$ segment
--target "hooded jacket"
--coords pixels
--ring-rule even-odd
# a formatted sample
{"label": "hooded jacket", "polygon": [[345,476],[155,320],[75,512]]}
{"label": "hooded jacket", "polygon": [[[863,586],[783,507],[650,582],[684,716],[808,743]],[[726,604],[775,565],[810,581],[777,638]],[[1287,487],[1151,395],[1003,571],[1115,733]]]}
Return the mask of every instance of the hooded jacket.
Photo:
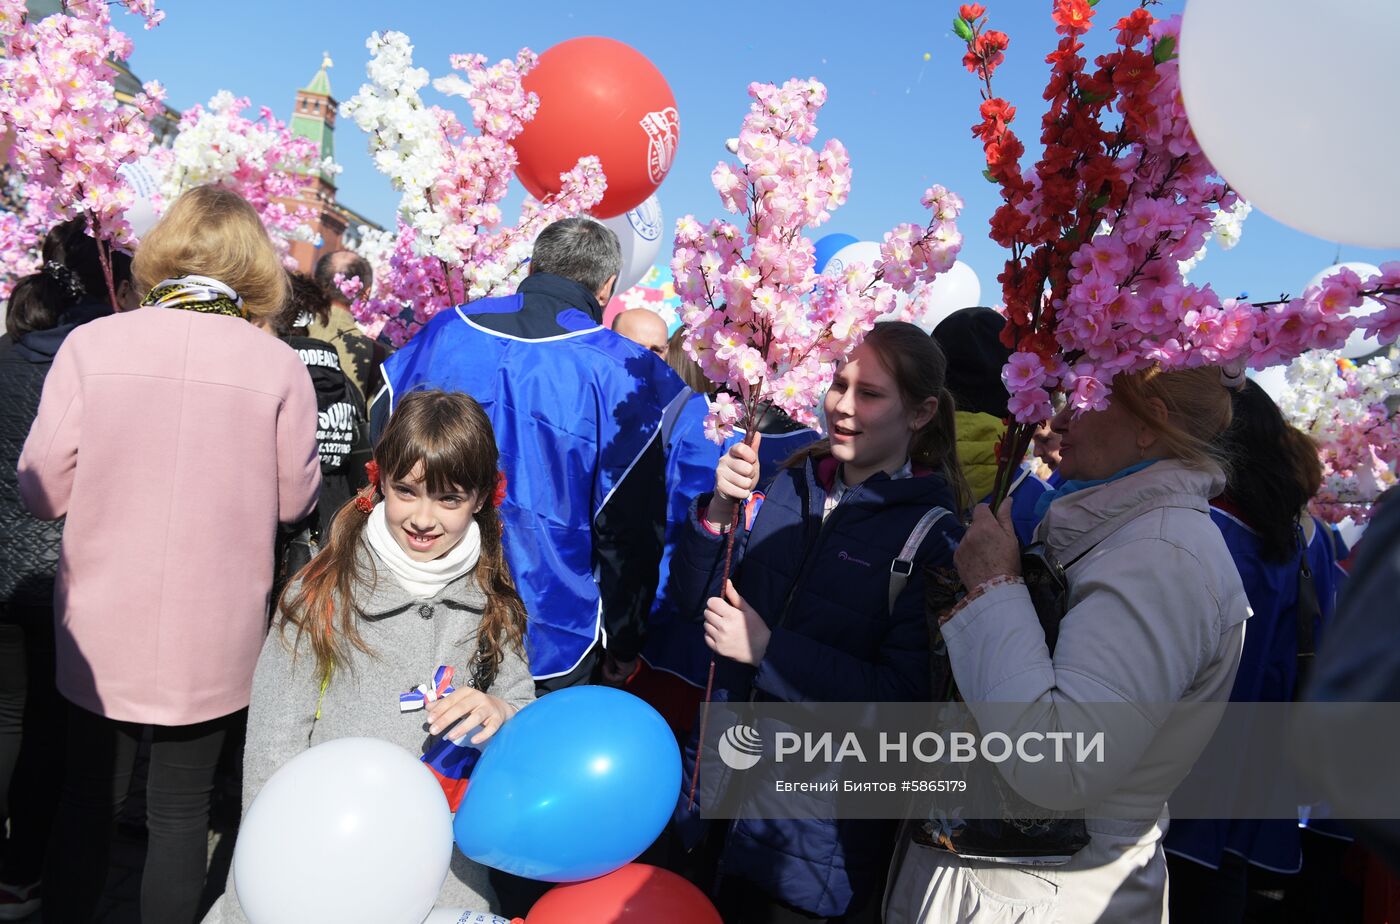
{"label": "hooded jacket", "polygon": [[[942,518],[925,537],[917,553],[912,576],[890,609],[890,566],[924,514],[934,507],[956,511],[952,492],[941,474],[916,469],[913,477],[895,480],[880,472],[845,493],[839,505],[823,520],[824,501],[838,471],[836,460],[828,457],[781,471],[751,522],[735,539],[733,574],[737,590],[773,630],[764,658],[757,669],[719,658],[714,702],[893,702],[926,700],[930,694],[928,635],[924,613],[924,567],[948,567],[963,530],[955,515]],[[892,822],[856,820],[771,820],[752,816],[763,815],[762,790],[773,791],[772,780],[750,775],[741,781],[747,791],[745,817],[732,823],[721,854],[720,875],[745,877],[781,901],[818,916],[836,916],[864,903],[883,883],[894,832]],[[711,533],[699,519],[711,496],[706,493],[692,507],[689,528],[672,564],[672,588],[689,612],[701,612],[704,599],[719,593],[725,540]],[[693,735],[685,750],[683,788],[676,815],[684,837],[693,843],[702,826],[687,802],[697,742]],[[704,775],[718,775],[716,761],[705,762],[699,802],[711,788]]]}
{"label": "hooded jacket", "polygon": [[38,410],[44,382],[60,346],[79,324],[111,311],[107,306],[86,303],[70,309],[53,329],[31,331],[14,340],[6,336],[0,346],[0,421],[0,605],[49,608],[53,602],[54,577],[57,566],[63,529],[62,521],[43,521],[29,514],[20,500],[16,470],[23,445]]}
{"label": "hooded jacket", "polygon": [[298,355],[306,367],[316,393],[317,407],[317,440],[322,479],[317,515],[323,540],[336,512],[367,480],[362,466],[369,456],[367,410],[358,390],[342,368],[340,356],[332,344],[310,337],[290,336],[284,340]]}
{"label": "hooded jacket", "polygon": [[997,467],[996,447],[1006,433],[1006,426],[1001,419],[985,413],[959,410],[955,414],[959,462],[974,498],[984,498],[991,493]]}

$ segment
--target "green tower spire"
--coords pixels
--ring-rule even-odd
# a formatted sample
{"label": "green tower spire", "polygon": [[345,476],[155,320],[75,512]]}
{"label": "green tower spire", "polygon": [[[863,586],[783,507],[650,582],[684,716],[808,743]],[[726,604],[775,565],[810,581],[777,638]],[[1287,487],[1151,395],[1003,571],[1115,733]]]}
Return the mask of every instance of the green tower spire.
{"label": "green tower spire", "polygon": [[[310,139],[319,145],[321,159],[334,158],[334,130],[337,104],[332,96],[328,72],[333,63],[328,53],[324,53],[321,66],[308,85],[297,92],[294,112],[290,124],[291,131],[299,136]],[[331,178],[322,175],[322,179],[329,183]]]}

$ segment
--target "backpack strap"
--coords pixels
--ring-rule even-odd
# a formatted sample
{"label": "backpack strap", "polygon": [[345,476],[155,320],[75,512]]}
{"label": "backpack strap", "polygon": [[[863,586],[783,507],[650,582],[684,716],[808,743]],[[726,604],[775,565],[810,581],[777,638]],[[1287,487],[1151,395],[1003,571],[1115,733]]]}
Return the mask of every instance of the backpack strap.
{"label": "backpack strap", "polygon": [[946,508],[937,507],[929,510],[921,517],[910,534],[899,554],[892,562],[890,568],[889,597],[889,611],[893,612],[896,600],[905,587],[912,572],[916,554],[930,530],[944,517],[952,514]]}

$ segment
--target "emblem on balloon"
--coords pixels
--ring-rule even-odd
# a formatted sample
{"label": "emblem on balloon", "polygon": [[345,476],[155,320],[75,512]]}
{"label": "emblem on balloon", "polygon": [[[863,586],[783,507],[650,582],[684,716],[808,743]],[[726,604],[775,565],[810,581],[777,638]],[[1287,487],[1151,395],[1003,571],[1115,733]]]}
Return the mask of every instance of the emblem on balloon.
{"label": "emblem on balloon", "polygon": [[662,232],[662,211],[654,195],[635,208],[626,212],[626,220],[638,238],[648,242],[658,240]]}
{"label": "emblem on balloon", "polygon": [[660,111],[650,112],[641,120],[641,126],[647,134],[649,139],[647,164],[649,178],[653,184],[660,184],[672,166],[679,138],[679,116],[676,107],[668,107]]}

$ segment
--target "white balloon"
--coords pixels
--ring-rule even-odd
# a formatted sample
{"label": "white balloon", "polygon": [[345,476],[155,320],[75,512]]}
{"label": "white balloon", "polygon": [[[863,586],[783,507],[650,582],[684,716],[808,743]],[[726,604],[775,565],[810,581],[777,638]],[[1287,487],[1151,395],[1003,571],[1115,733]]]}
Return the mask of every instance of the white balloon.
{"label": "white balloon", "polygon": [[[1357,330],[1350,335],[1340,351],[1343,356],[1349,358],[1356,358],[1368,355],[1380,349],[1383,344],[1379,339],[1367,337],[1363,331]],[[1364,280],[1371,276],[1379,273],[1379,268],[1374,265],[1361,262],[1344,262],[1326,268],[1312,277],[1304,288],[1319,285],[1326,279],[1343,268],[1350,269]],[[1379,302],[1368,298],[1357,308],[1352,311],[1353,316],[1364,317],[1385,307]]]}
{"label": "white balloon", "polygon": [[509,919],[485,912],[478,912],[462,909],[434,909],[421,924],[511,924]]}
{"label": "white balloon", "polygon": [[960,309],[980,305],[981,289],[979,277],[971,267],[957,260],[949,270],[937,276],[929,286],[925,299],[925,313],[914,321],[925,332],[931,333],[934,327],[949,315]]}
{"label": "white balloon", "polygon": [[[928,306],[913,322],[928,334],[945,317],[958,309],[979,304],[981,293],[980,280],[970,266],[958,261],[949,270],[939,275],[919,296],[921,304]],[[844,246],[832,256],[823,270],[823,275],[839,275],[851,264],[860,262],[872,267],[883,261],[879,244],[871,241],[861,241]],[[878,320],[898,318],[910,301],[910,296],[902,291],[896,291],[896,311],[882,316]]]}
{"label": "white balloon", "polygon": [[660,251],[664,225],[663,214],[657,198],[654,194],[641,204],[621,215],[600,221],[603,225],[611,229],[618,237],[622,253],[622,266],[614,292],[621,293],[639,283],[654,264]]}
{"label": "white balloon", "polygon": [[124,178],[134,194],[134,201],[126,210],[125,217],[137,238],[144,237],[160,218],[157,203],[160,197],[160,172],[154,160],[148,156],[135,161],[127,163],[118,168],[118,174]]}
{"label": "white balloon", "polygon": [[305,924],[310,921],[335,921],[339,924],[420,924],[433,907],[447,875],[453,848],[452,815],[440,785],[422,762],[390,742],[368,738],[343,738],[321,744],[294,757],[273,774],[255,799],[240,827],[232,864],[235,885],[242,908],[251,924]]}
{"label": "white balloon", "polygon": [[837,251],[830,259],[823,270],[823,275],[839,276],[850,265],[859,262],[873,267],[882,262],[879,243],[869,241],[860,241],[855,243],[849,244]]}
{"label": "white balloon", "polygon": [[1362,0],[1322,6],[1310,0],[1188,0],[1180,35],[1180,75],[1183,101],[1195,136],[1219,174],[1256,207],[1291,227],[1333,241],[1379,248],[1400,247],[1400,176],[1393,162],[1400,145],[1400,120],[1382,115],[1395,109],[1394,49],[1400,38],[1400,4],[1390,0]]}
{"label": "white balloon", "polygon": [[1287,384],[1284,366],[1272,366],[1259,371],[1249,370],[1249,376],[1276,402],[1280,401]]}

